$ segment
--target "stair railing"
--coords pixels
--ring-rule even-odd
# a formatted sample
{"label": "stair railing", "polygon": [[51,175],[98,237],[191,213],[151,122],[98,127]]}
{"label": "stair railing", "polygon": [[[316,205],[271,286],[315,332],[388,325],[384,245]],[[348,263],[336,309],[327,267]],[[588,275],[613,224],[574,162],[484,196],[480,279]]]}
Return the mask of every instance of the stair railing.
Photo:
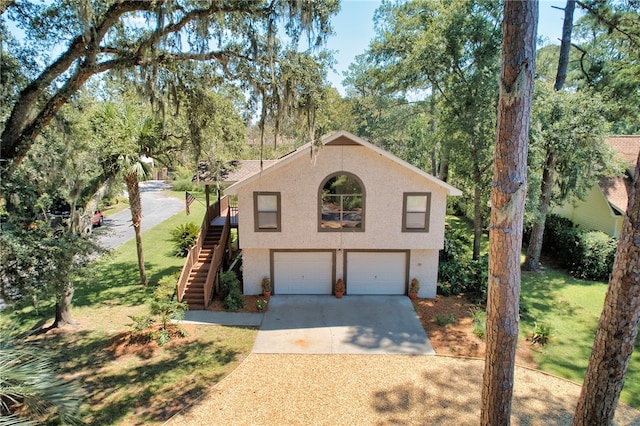
{"label": "stair railing", "polygon": [[206,310],[211,303],[214,291],[218,284],[218,272],[223,262],[229,236],[230,232],[230,216],[228,206],[228,197],[226,196],[221,199],[220,206],[220,212],[226,212],[225,221],[219,243],[214,249],[213,256],[210,268],[208,272],[204,287],[204,302],[205,308]]}
{"label": "stair railing", "polygon": [[201,251],[203,243],[212,220],[219,215],[220,207],[217,201],[206,210],[198,237],[193,247],[191,247],[188,253],[177,284],[177,289],[178,301],[182,301],[190,273],[194,265],[197,261]]}

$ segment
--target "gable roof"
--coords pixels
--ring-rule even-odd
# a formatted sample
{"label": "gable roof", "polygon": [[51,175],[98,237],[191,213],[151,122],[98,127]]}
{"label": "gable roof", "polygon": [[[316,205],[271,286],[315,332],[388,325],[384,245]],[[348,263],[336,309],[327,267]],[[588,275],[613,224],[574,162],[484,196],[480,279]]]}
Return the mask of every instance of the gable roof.
{"label": "gable roof", "polygon": [[640,150],[640,135],[617,135],[606,138],[606,142],[615,152],[615,157],[627,163],[629,170],[633,171],[637,164],[638,154]]}
{"label": "gable roof", "polygon": [[626,211],[628,204],[631,187],[631,173],[633,173],[637,165],[638,154],[640,151],[640,136],[636,135],[618,135],[607,138],[606,142],[615,152],[615,158],[626,163],[627,167],[627,173],[623,176],[609,177],[601,179],[599,183],[600,188],[608,202],[609,202],[616,212],[621,213]]}
{"label": "gable roof", "polygon": [[[336,145],[358,145],[367,148],[383,157],[404,167],[419,175],[429,181],[445,189],[449,195],[454,196],[462,195],[462,191],[410,164],[388,152],[357,136],[345,131],[339,131],[324,136],[320,139],[323,146]],[[224,191],[228,194],[237,194],[237,189],[258,178],[276,171],[284,165],[304,155],[309,155],[309,150],[317,149],[312,142],[305,144],[273,163],[269,164],[264,164],[262,170],[259,170],[232,185]]]}
{"label": "gable roof", "polygon": [[260,171],[262,161],[262,167],[269,166],[279,160],[234,160],[225,164],[220,177],[214,172],[210,170],[210,165],[207,161],[202,161],[198,164],[197,173],[192,177],[192,182],[202,184],[222,183],[231,184],[239,181]]}

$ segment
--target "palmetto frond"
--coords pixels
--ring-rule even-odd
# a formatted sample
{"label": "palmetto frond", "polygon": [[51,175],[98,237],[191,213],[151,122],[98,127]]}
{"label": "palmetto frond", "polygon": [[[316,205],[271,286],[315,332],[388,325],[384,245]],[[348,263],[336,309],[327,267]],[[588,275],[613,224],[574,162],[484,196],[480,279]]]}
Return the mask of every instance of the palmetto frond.
{"label": "palmetto frond", "polygon": [[1,339],[0,340],[0,414],[0,426],[39,424],[42,420],[52,416],[58,417],[59,421],[63,424],[79,425],[84,423],[79,416],[79,407],[81,399],[80,388],[74,384],[59,377],[56,373],[53,363],[41,353],[30,347],[14,347]]}

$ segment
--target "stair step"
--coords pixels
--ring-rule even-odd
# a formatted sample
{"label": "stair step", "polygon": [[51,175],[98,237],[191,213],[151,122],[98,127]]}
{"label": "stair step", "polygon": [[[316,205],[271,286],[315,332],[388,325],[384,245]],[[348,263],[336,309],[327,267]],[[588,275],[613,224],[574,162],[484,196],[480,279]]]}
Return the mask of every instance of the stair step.
{"label": "stair step", "polygon": [[183,296],[183,301],[202,301],[204,297],[204,293],[202,292],[198,292],[200,293],[185,293]]}
{"label": "stair step", "polygon": [[202,303],[204,298],[204,294],[196,294],[188,295],[190,294],[185,294],[183,297],[183,301],[190,302],[197,302]]}
{"label": "stair step", "polygon": [[204,310],[205,308],[203,304],[196,304],[188,303],[189,309],[190,310]]}
{"label": "stair step", "polygon": [[190,276],[188,280],[187,279],[187,284],[195,282],[200,281],[204,282],[206,280],[207,274],[197,274],[199,275]]}

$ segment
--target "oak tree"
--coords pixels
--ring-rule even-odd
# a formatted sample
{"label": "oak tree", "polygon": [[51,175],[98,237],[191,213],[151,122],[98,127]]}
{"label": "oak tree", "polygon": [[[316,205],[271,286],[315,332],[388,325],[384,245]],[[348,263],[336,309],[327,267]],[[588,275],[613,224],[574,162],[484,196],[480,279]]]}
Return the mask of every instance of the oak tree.
{"label": "oak tree", "polygon": [[[5,178],[11,175],[20,164],[38,136],[64,104],[90,79],[105,72],[168,66],[180,61],[206,61],[215,67],[216,73],[227,80],[237,82],[248,92],[256,88],[251,83],[269,75],[281,49],[280,34],[287,34],[294,47],[305,33],[311,46],[320,45],[331,31],[329,17],[338,11],[338,1],[287,1],[255,2],[233,1],[229,2],[181,0],[175,1],[102,0],[74,2],[58,0],[53,2],[17,1],[3,2],[0,15],[4,32],[8,20],[24,31],[22,66],[29,71],[29,80],[19,93],[5,122],[0,137],[0,177]],[[59,54],[55,60],[49,56],[52,51]]]}

